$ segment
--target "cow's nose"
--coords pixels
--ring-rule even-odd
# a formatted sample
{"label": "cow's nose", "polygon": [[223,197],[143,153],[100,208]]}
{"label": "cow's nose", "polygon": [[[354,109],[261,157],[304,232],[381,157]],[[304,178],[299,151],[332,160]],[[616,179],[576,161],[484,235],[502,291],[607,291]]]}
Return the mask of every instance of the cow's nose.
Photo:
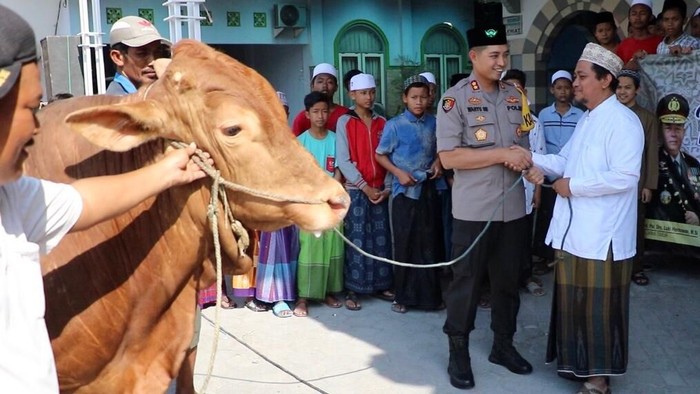
{"label": "cow's nose", "polygon": [[350,203],[349,196],[345,193],[332,197],[328,201],[328,203],[333,212],[341,219],[344,218],[349,208]]}

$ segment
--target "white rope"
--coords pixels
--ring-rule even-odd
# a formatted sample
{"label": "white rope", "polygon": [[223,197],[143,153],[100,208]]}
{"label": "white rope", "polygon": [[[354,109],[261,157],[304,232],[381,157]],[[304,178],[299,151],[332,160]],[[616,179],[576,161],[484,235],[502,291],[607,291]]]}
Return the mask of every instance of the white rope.
{"label": "white rope", "polygon": [[435,263],[433,264],[419,264],[402,262],[371,254],[363,250],[347,238],[336,228],[334,230],[344,241],[347,244],[364,256],[379,261],[403,267],[418,268],[433,268],[453,265],[454,264],[468,255],[484,235],[490,226],[497,212],[503,205],[505,201],[505,197],[520,183],[522,182],[523,175],[521,175],[506,191],[493,211],[485,226],[466,250],[458,257],[449,261]]}

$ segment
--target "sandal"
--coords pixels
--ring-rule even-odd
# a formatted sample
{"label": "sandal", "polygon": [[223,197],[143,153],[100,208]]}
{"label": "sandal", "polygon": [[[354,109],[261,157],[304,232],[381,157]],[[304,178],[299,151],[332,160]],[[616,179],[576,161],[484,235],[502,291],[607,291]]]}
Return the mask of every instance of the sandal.
{"label": "sandal", "polygon": [[395,294],[390,290],[385,290],[375,294],[376,297],[386,301],[394,301],[395,297]]}
{"label": "sandal", "polygon": [[270,309],[268,305],[260,303],[254,299],[251,299],[246,302],[245,306],[250,310],[256,312],[265,312],[269,310]]}
{"label": "sandal", "polygon": [[232,309],[237,308],[237,306],[236,302],[231,300],[231,299],[226,296],[223,296],[221,300],[221,304],[220,304],[222,309]]}
{"label": "sandal", "polygon": [[539,276],[544,275],[552,271],[553,269],[548,263],[547,261],[543,261],[540,263],[536,263],[534,264],[532,269],[532,273]]}
{"label": "sandal", "polygon": [[649,279],[644,272],[640,271],[641,272],[634,273],[632,276],[631,280],[636,284],[640,286],[645,286],[649,284]]}
{"label": "sandal", "polygon": [[337,300],[337,298],[332,295],[328,294],[325,299],[324,302],[325,305],[332,308],[339,308],[343,305],[342,304],[341,302]]}
{"label": "sandal", "polygon": [[308,315],[308,302],[305,298],[300,298],[297,302],[295,308],[293,312],[293,315],[297,317],[307,317]]}
{"label": "sandal", "polygon": [[478,305],[478,306],[484,309],[489,309],[491,308],[490,297],[490,292],[488,292],[481,295]]}
{"label": "sandal", "polygon": [[292,312],[288,304],[284,301],[277,301],[272,308],[273,314],[278,317],[283,318],[287,318],[292,316]]}
{"label": "sandal", "polygon": [[527,283],[526,287],[529,293],[533,295],[538,297],[543,296],[545,295],[545,291],[542,286],[537,283],[537,282],[532,279],[534,278],[530,278]]}
{"label": "sandal", "polygon": [[394,312],[403,314],[407,312],[407,309],[405,305],[397,303],[398,302],[394,301],[391,306],[391,310]]}
{"label": "sandal", "polygon": [[606,387],[605,391],[603,391],[597,386],[593,384],[586,382],[585,382],[577,392],[576,394],[610,394],[611,392],[610,388]]}
{"label": "sandal", "polygon": [[353,311],[357,311],[361,309],[362,307],[358,300],[357,295],[353,292],[348,292],[345,297],[345,307],[349,310]]}

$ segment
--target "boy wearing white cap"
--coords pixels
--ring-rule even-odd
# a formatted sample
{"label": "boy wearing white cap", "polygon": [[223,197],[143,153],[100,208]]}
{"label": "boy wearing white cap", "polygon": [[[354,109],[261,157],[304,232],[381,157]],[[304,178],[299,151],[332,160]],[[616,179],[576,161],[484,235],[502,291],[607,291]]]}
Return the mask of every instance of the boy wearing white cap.
{"label": "boy wearing white cap", "polygon": [[616,53],[622,60],[626,68],[635,70],[639,68],[636,60],[642,58],[648,54],[656,54],[657,45],[662,41],[663,37],[656,35],[650,34],[648,27],[653,17],[652,4],[652,0],[632,0],[631,3],[628,16],[629,20],[629,36],[618,45]]}
{"label": "boy wearing white cap", "polygon": [[[391,257],[391,241],[387,200],[390,190],[390,180],[385,169],[377,163],[374,156],[387,120],[372,111],[376,93],[376,84],[372,75],[362,73],[351,78],[349,86],[350,96],[354,103],[354,108],[338,120],[336,132],[336,162],[345,180],[345,186],[351,198],[351,208],[345,218],[344,234],[351,240],[363,246],[363,250],[378,256]],[[346,309],[358,311],[361,307],[356,293],[365,294],[379,293],[380,298],[393,299],[393,293],[389,290],[393,284],[393,274],[391,265],[364,256],[352,248],[346,248],[344,273],[345,287],[348,291],[345,302]]]}
{"label": "boy wearing white cap", "polygon": [[109,85],[106,91],[107,95],[124,95],[134,93],[143,84],[155,81],[157,77],[152,63],[157,59],[169,56],[170,41],[162,38],[158,31],[148,20],[135,16],[127,16],[115,22],[110,31],[110,57],[117,70],[113,80]]}
{"label": "boy wearing white cap", "polygon": [[196,151],[194,146],[174,151],[158,162],[133,172],[107,177],[85,178],[68,185],[50,182],[23,175],[23,165],[34,137],[38,132],[38,121],[35,115],[42,95],[34,34],[29,24],[14,12],[0,5],[0,37],[13,37],[0,41],[0,197],[0,311],[0,380],[3,392],[22,393],[55,393],[59,391],[53,354],[44,318],[45,304],[40,263],[40,256],[49,253],[69,231],[79,231],[124,212],[141,201],[171,186],[186,183],[207,176],[188,157]]}
{"label": "boy wearing white cap", "polygon": [[419,74],[419,75],[423,77],[427,80],[429,89],[429,94],[428,98],[427,109],[432,113],[434,113],[434,104],[437,92],[436,78],[434,74],[430,72],[424,72]]}
{"label": "boy wearing white cap", "polygon": [[[568,71],[559,70],[551,76],[550,93],[555,97],[555,103],[541,110],[538,117],[539,121],[542,125],[546,147],[546,153],[557,154],[569,140],[584,111],[572,105],[572,76]],[[556,194],[549,188],[542,188],[540,207],[537,212],[536,231],[534,235],[534,254],[544,260],[535,267],[535,271],[540,274],[547,273],[549,269],[546,264],[550,263],[553,259],[554,255],[553,249],[545,244],[544,240],[552,215]]]}
{"label": "boy wearing white cap", "polygon": [[629,291],[633,257],[636,251],[637,187],[644,144],[644,132],[638,117],[615,97],[618,75],[622,67],[621,59],[598,44],[588,43],[575,67],[574,97],[588,108],[579,122],[570,140],[558,154],[531,154],[535,166],[526,173],[527,180],[539,183],[543,182],[543,173],[557,178],[551,188],[558,194],[546,242],[558,249],[555,270],[555,289],[546,362],[556,361],[559,374],[587,379],[578,393],[610,393],[610,377],[626,373],[628,359]]}
{"label": "boy wearing white cap", "polygon": [[572,75],[567,71],[563,70],[559,70],[551,76],[550,92],[554,97],[556,102],[540,111],[538,118],[543,125],[547,152],[547,153],[557,154],[570,138],[579,119],[581,118],[583,111],[572,105]]}
{"label": "boy wearing white cap", "polygon": [[[336,131],[337,120],[343,115],[348,112],[348,108],[333,102],[333,98],[338,88],[337,71],[333,65],[326,63],[321,63],[313,68],[311,83],[311,91],[316,91],[326,94],[331,100],[330,112],[326,126],[327,130]],[[296,137],[307,130],[311,127],[310,121],[306,115],[306,112],[303,108],[294,118],[292,126],[292,131]]]}

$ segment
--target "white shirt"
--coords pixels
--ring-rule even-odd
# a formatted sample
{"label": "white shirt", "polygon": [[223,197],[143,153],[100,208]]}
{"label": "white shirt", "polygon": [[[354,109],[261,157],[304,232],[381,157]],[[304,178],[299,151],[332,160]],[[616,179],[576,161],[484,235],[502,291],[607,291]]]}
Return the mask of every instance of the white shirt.
{"label": "white shirt", "polygon": [[18,181],[0,186],[0,386],[3,393],[58,393],[58,384],[53,355],[45,322],[45,301],[41,269],[39,262],[40,255],[48,253],[73,226],[82,212],[82,198],[72,186],[42,181],[34,178],[22,177]]}
{"label": "white shirt", "polygon": [[[592,110],[586,111],[578,123],[570,140],[557,155],[532,154],[534,163],[550,176],[570,178],[571,200],[573,219],[570,214],[567,199],[557,195],[553,216],[546,238],[546,243],[582,258],[606,261],[611,242],[614,261],[618,261],[634,257],[636,249],[637,194],[637,187],[644,144],[644,133],[638,117],[612,95]],[[572,225],[566,234],[569,221]]]}

